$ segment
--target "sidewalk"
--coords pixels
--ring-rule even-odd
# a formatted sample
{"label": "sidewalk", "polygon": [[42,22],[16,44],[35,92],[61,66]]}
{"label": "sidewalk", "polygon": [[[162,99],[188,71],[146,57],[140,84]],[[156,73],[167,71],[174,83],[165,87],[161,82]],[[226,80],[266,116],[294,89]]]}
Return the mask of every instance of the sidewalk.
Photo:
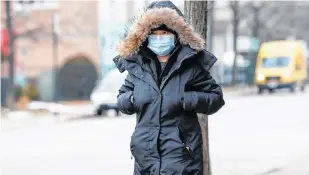
{"label": "sidewalk", "polygon": [[52,124],[59,121],[60,118],[56,118],[53,114],[46,112],[27,111],[23,110],[25,111],[11,111],[4,113],[6,114],[1,114],[1,131],[4,131],[18,129],[26,127],[30,127],[35,125],[38,126],[43,126]]}
{"label": "sidewalk", "polygon": [[86,116],[93,115],[93,110],[91,104],[81,103],[76,103],[74,104],[70,103],[60,104],[41,102],[32,102],[26,107],[28,109],[11,111],[7,109],[1,108],[1,130],[6,130],[17,129],[26,127],[39,126],[44,126],[66,121],[75,118]]}
{"label": "sidewalk", "polygon": [[29,110],[45,110],[53,114],[57,114],[74,115],[92,115],[94,110],[94,108],[91,104],[90,102],[84,102],[86,101],[79,102],[81,101],[69,102],[64,102],[56,103],[50,102],[34,101],[29,104],[28,107]]}
{"label": "sidewalk", "polygon": [[257,90],[256,87],[252,86],[239,86],[237,87],[222,87],[224,95],[231,96],[243,96],[256,94]]}

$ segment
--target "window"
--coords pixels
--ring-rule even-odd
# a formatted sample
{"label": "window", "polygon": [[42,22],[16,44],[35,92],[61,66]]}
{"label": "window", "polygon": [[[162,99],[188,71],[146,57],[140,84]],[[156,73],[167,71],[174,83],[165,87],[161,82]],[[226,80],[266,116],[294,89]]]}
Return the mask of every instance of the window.
{"label": "window", "polygon": [[262,61],[262,67],[265,68],[276,68],[287,67],[289,65],[290,59],[289,57],[274,57],[270,58],[264,58]]}
{"label": "window", "polygon": [[55,9],[59,7],[59,0],[20,0],[18,1],[12,1],[13,3],[13,7],[14,11],[23,11],[40,10],[48,10]]}
{"label": "window", "polygon": [[95,88],[95,91],[98,92],[112,92],[116,90],[114,89],[119,89],[123,82],[125,81],[126,75],[125,73],[121,73],[117,70],[115,69],[111,71],[110,71],[103,80],[100,81]]}

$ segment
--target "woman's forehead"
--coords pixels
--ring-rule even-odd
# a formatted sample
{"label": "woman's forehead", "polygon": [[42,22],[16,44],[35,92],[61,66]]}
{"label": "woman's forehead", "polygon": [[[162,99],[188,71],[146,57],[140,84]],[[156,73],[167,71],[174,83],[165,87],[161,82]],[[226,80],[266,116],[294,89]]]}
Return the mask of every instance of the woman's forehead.
{"label": "woman's forehead", "polygon": [[152,33],[157,34],[173,34],[171,32],[164,30],[155,30],[153,31],[152,32]]}

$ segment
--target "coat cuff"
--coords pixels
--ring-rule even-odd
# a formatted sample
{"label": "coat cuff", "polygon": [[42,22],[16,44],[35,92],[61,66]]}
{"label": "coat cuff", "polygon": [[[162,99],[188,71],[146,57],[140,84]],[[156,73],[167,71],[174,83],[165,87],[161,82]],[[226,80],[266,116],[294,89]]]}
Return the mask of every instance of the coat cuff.
{"label": "coat cuff", "polygon": [[122,104],[123,108],[129,110],[127,111],[133,112],[134,110],[134,106],[132,102],[131,101],[131,96],[134,94],[132,93],[134,92],[130,91],[126,93],[125,93],[123,97]]}
{"label": "coat cuff", "polygon": [[183,98],[182,97],[183,105],[183,109],[186,111],[193,111],[195,108],[197,101],[197,97],[198,99],[197,93],[193,91],[189,91],[191,92],[185,92]]}

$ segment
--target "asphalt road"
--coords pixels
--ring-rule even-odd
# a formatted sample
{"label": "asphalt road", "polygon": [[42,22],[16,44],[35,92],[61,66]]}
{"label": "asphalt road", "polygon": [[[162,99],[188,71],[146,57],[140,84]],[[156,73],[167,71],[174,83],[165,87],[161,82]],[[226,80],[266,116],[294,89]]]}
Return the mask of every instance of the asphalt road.
{"label": "asphalt road", "polygon": [[[281,92],[273,94],[236,96],[226,96],[226,106],[218,113],[209,117],[209,124],[211,163],[213,175],[309,175],[309,93],[303,94],[299,93],[291,94],[287,92]],[[110,117],[96,118],[92,117],[82,118],[67,121],[55,122],[56,119],[47,119],[31,126],[5,130],[1,134],[1,154],[0,165],[3,175],[100,175],[131,175],[133,170],[133,163],[129,149],[130,137],[133,131],[135,122],[134,116],[123,116],[118,118]]]}

